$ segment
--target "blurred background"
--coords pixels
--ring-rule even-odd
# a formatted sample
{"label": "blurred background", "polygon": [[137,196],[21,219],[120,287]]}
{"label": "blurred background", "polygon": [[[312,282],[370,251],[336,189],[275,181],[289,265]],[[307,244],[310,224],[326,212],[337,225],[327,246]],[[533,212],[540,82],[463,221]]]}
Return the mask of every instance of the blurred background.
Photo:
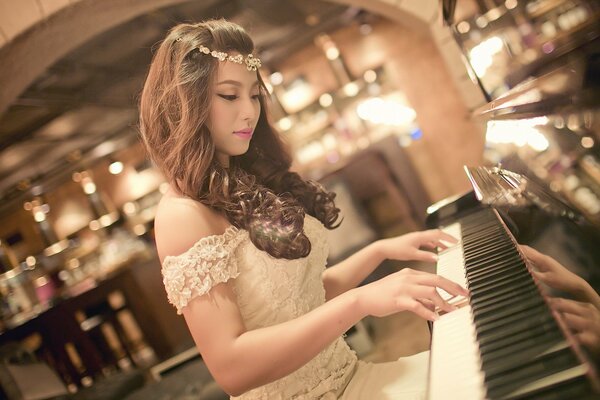
{"label": "blurred background", "polygon": [[[295,171],[334,190],[345,221],[331,236],[330,265],[373,240],[424,228],[428,205],[472,189],[462,166],[502,164],[531,178],[578,209],[592,227],[600,228],[599,23],[600,4],[593,0],[335,1],[297,0],[1,0],[0,9],[0,343],[19,343],[20,356],[49,367],[50,373],[15,372],[7,360],[0,369],[0,381],[6,398],[93,397],[94,386],[117,397],[206,398],[219,395],[205,370],[200,384],[183,379],[171,385],[171,397],[159,390],[162,372],[196,357],[184,323],[167,303],[153,243],[154,210],[167,185],[158,170],[145,158],[137,130],[137,102],[154,49],[172,25],[222,16],[244,26],[253,38],[264,67],[259,70],[269,89],[273,119],[292,151]],[[357,329],[354,348],[375,360],[391,359],[428,348],[428,328],[417,318],[402,316]],[[19,373],[30,383],[37,382],[42,394],[25,397],[19,390]],[[581,273],[597,283],[598,273],[582,264]],[[397,344],[404,331],[418,332],[415,340]],[[380,274],[399,268],[398,263],[382,267]],[[560,227],[546,234],[555,237]]]}

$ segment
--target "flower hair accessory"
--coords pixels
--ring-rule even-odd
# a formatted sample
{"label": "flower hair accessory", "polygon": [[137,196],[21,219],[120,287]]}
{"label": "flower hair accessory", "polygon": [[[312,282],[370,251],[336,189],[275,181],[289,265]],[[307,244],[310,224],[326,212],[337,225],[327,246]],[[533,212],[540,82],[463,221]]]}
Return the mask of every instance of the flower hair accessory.
{"label": "flower hair accessory", "polygon": [[255,71],[261,67],[261,62],[259,58],[255,57],[251,54],[248,54],[245,58],[240,54],[233,56],[226,53],[213,50],[212,51],[208,48],[202,45],[200,45],[198,49],[202,54],[210,55],[215,58],[221,61],[230,61],[239,64],[245,64],[247,69],[250,71]]}

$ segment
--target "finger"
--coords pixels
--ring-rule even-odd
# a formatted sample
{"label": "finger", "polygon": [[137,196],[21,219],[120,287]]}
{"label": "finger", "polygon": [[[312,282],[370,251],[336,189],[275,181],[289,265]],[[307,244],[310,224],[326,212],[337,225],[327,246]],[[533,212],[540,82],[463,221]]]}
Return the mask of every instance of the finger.
{"label": "finger", "polygon": [[578,315],[567,313],[563,314],[563,318],[568,327],[575,331],[580,332],[587,330],[590,324],[588,320]]}
{"label": "finger", "polygon": [[397,304],[399,308],[412,312],[417,315],[427,320],[436,321],[439,317],[437,313],[431,310],[430,310],[417,300],[413,299],[402,298],[398,300]]}
{"label": "finger", "polygon": [[600,353],[600,339],[597,335],[592,332],[582,332],[574,335],[577,341],[584,346],[596,354]]}
{"label": "finger", "polygon": [[430,286],[434,286],[438,287],[455,296],[461,295],[464,296],[469,296],[469,291],[465,288],[455,282],[449,280],[449,279],[442,277],[438,275],[428,273],[425,273],[417,275],[417,283],[425,284]]}
{"label": "finger", "polygon": [[448,312],[455,310],[457,308],[444,301],[437,291],[435,287],[429,286],[417,286],[409,292],[419,300],[427,300],[432,302],[435,306],[441,310]]}
{"label": "finger", "polygon": [[417,301],[421,302],[426,308],[432,311],[435,311],[435,305],[431,300],[425,299],[417,299]]}
{"label": "finger", "polygon": [[439,241],[432,241],[425,244],[421,245],[422,248],[431,249],[435,249],[444,250],[454,245],[455,244],[451,243],[441,240],[437,240]]}
{"label": "finger", "polygon": [[456,245],[456,243],[452,243],[445,241],[441,240],[436,243],[433,245],[437,248],[441,250],[444,250]]}
{"label": "finger", "polygon": [[584,316],[588,313],[588,303],[584,303],[573,300],[561,298],[550,298],[550,304],[553,309],[563,313],[567,313]]}
{"label": "finger", "polygon": [[420,250],[416,250],[414,254],[413,255],[413,259],[416,261],[433,262],[437,262],[438,258],[437,254],[428,251]]}
{"label": "finger", "polygon": [[451,235],[439,229],[433,229],[431,230],[423,231],[422,234],[423,241],[433,241],[438,242],[442,240],[447,242],[451,244],[455,244],[458,243],[458,239]]}
{"label": "finger", "polygon": [[434,241],[430,241],[430,242],[425,243],[420,246],[427,249],[434,249],[439,246]]}

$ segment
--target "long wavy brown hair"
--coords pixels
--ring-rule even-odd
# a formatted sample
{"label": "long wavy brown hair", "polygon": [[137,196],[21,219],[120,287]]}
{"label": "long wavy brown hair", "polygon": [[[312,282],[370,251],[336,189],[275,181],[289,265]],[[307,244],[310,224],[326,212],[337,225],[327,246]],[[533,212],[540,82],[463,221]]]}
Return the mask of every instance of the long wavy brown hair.
{"label": "long wavy brown hair", "polygon": [[339,214],[334,202],[335,194],[327,192],[318,182],[305,181],[296,173],[290,171],[291,157],[286,147],[269,120],[266,105],[267,91],[259,73],[261,112],[248,151],[243,155],[231,157],[228,169],[221,165],[215,157],[215,147],[206,124],[213,96],[212,88],[219,62],[216,58],[202,54],[198,49],[201,44],[212,50],[252,55],[255,45],[243,28],[236,24],[223,20],[211,20],[195,24],[180,24],[171,29],[156,51],[142,92],[140,104],[140,132],[149,156],[170,182],[184,195],[223,213],[232,225],[247,230],[253,245],[277,258],[294,259],[307,256],[311,249],[311,243],[303,231],[305,212],[319,219],[327,229],[335,229]]}

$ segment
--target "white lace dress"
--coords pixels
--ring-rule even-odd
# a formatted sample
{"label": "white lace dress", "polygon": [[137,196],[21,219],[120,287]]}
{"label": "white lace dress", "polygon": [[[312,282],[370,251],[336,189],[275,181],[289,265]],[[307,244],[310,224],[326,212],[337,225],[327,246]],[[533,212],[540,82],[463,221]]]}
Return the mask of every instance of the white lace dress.
{"label": "white lace dress", "polygon": [[[213,286],[232,279],[232,285],[246,328],[250,330],[281,323],[303,315],[325,302],[325,292],[321,278],[326,265],[328,250],[325,228],[316,218],[306,216],[304,230],[311,242],[312,247],[309,256],[295,260],[275,259],[252,244],[246,231],[230,226],[223,234],[203,238],[182,255],[165,257],[162,268],[164,283],[169,300],[177,309],[178,314],[195,297],[208,293]],[[305,365],[289,375],[276,381],[248,392],[235,399],[401,399],[422,399],[424,393],[427,359],[426,353],[389,363],[374,364],[357,361],[356,356],[341,336]]]}

